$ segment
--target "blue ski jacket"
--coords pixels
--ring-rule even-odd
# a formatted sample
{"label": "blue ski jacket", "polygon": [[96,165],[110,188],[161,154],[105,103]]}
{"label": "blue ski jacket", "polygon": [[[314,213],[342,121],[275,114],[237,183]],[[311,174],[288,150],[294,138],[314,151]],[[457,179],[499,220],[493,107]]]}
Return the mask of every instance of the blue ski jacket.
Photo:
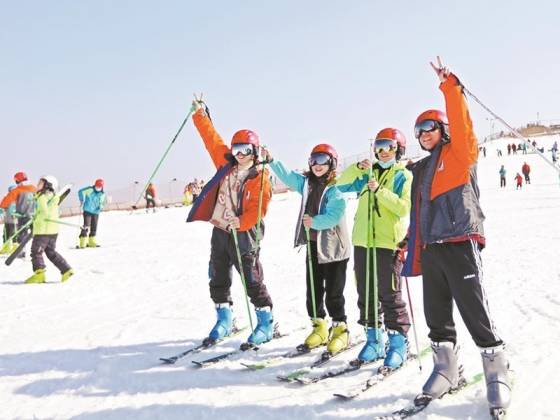
{"label": "blue ski jacket", "polygon": [[105,204],[105,195],[104,191],[96,191],[93,186],[89,186],[83,188],[78,191],[78,195],[80,202],[83,207],[83,211],[92,214],[98,214],[102,211]]}

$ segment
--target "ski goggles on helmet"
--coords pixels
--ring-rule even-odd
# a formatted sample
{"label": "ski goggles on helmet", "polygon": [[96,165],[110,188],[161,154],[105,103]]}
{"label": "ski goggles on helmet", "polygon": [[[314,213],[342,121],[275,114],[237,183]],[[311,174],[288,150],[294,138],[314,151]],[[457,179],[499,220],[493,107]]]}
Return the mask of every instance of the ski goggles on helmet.
{"label": "ski goggles on helmet", "polygon": [[439,128],[440,128],[440,123],[438,122],[439,121],[427,119],[429,120],[424,120],[420,122],[415,125],[415,136],[418,140],[419,139],[422,133],[425,132],[432,132]]}
{"label": "ski goggles on helmet", "polygon": [[391,139],[376,139],[373,145],[375,153],[390,152],[396,152],[398,148],[398,145],[396,141]]}
{"label": "ski goggles on helmet", "polygon": [[329,154],[325,153],[312,153],[308,159],[308,163],[310,167],[317,165],[331,165],[332,161],[332,157]]}
{"label": "ski goggles on helmet", "polygon": [[236,155],[240,154],[243,156],[248,156],[252,154],[253,154],[253,145],[248,143],[235,143],[237,144],[233,144],[231,148],[231,152],[233,156],[238,156]]}

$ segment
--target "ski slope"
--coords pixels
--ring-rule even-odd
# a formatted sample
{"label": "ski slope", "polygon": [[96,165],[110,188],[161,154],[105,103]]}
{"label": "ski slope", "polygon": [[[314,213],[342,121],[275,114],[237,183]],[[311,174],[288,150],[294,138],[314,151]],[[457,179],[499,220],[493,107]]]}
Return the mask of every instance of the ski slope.
{"label": "ski slope", "polygon": [[[275,318],[283,332],[292,332],[289,336],[265,345],[258,355],[251,351],[239,358],[197,371],[189,361],[220,353],[214,349],[168,366],[159,364],[158,357],[173,355],[200,341],[208,333],[216,317],[209,297],[207,271],[211,226],[201,222],[185,224],[186,208],[162,209],[155,214],[116,212],[101,215],[98,238],[102,248],[75,250],[78,230],[62,225],[58,247],[77,273],[68,283],[58,284],[59,274],[50,263],[47,270],[49,284],[24,286],[23,281],[31,274],[30,260],[16,260],[10,268],[0,263],[0,419],[62,419],[87,420],[156,419],[282,419],[286,418],[371,419],[403,407],[419,392],[431,369],[431,357],[422,358],[423,372],[413,363],[353,401],[343,403],[332,398],[333,392],[341,392],[367,379],[375,367],[369,367],[352,374],[305,387],[277,382],[276,375],[307,365],[315,356],[292,359],[260,371],[250,372],[239,363],[285,352],[304,340],[309,325],[305,309],[305,249],[298,252],[292,248],[293,227],[299,206],[299,196],[289,193],[275,196],[266,219],[267,231],[263,243],[262,260],[267,284],[275,305]],[[504,146],[509,139],[487,143],[487,158],[480,156],[479,173],[487,241],[483,256],[486,290],[496,324],[508,345],[512,367],[515,371],[515,392],[508,419],[557,419],[555,395],[560,386],[560,373],[556,346],[560,344],[560,272],[558,261],[560,242],[560,187],[558,176],[536,154],[508,156]],[[433,402],[418,418],[439,419],[483,419],[488,417],[484,383],[477,383],[456,395]],[[457,314],[462,361],[467,378],[483,370],[479,354]],[[421,281],[411,277],[410,282],[421,349],[428,344],[427,330],[422,313]],[[350,329],[356,335],[363,334],[358,323],[357,298],[350,263],[345,295]],[[236,315],[240,324],[248,323],[239,278],[235,275],[233,291]],[[513,179],[525,160],[532,167],[532,184],[516,192]],[[500,190],[498,170],[503,163],[508,171],[508,187]],[[332,361],[330,367],[340,366],[357,354],[357,349],[341,360]],[[348,221],[351,225],[357,201],[349,200]],[[220,349],[234,349],[244,337],[223,344]],[[548,150],[555,138],[536,138]],[[505,156],[495,156],[499,146]],[[81,223],[77,217],[64,221]]]}

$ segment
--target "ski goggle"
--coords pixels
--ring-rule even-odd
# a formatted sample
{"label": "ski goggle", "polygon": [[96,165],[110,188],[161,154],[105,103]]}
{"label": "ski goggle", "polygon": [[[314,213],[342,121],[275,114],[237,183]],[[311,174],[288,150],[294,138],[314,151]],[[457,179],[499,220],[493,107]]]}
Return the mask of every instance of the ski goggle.
{"label": "ski goggle", "polygon": [[308,163],[310,167],[317,165],[329,165],[332,163],[332,159],[330,155],[326,153],[312,153],[308,159]]}
{"label": "ski goggle", "polygon": [[238,144],[233,144],[231,148],[231,152],[233,156],[238,156],[236,155],[240,154],[243,156],[248,156],[252,154],[253,154],[253,146],[252,144],[244,143],[236,143]]}
{"label": "ski goggle", "polygon": [[420,122],[415,125],[415,136],[418,140],[419,139],[422,133],[425,132],[432,132],[439,128],[440,128],[440,123],[438,122],[439,121],[427,119],[429,120],[424,120]]}
{"label": "ski goggle", "polygon": [[373,145],[375,153],[390,152],[396,152],[398,148],[398,145],[396,141],[391,139],[378,139],[374,141],[374,145]]}

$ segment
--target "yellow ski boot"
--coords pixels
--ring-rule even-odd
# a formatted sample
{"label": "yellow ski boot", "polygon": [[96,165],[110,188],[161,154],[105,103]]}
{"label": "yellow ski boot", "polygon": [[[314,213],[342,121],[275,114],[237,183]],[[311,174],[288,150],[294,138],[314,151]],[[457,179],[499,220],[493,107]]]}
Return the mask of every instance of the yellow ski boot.
{"label": "yellow ski boot", "polygon": [[305,340],[304,344],[308,349],[312,349],[322,345],[326,344],[328,340],[328,335],[329,335],[327,322],[323,319],[319,318],[314,318],[316,319],[312,319],[313,330],[309,336]]}
{"label": "yellow ski boot", "polygon": [[74,275],[74,273],[72,269],[70,269],[68,270],[62,274],[61,281],[62,282],[63,282],[67,281],[70,277]]}
{"label": "yellow ski boot", "polygon": [[87,239],[89,239],[85,236],[83,237],[79,237],[79,243],[78,247],[81,249],[86,248],[87,244]]}
{"label": "yellow ski boot", "polygon": [[34,284],[45,283],[46,280],[45,269],[37,269],[32,276],[28,278],[25,282],[27,284]]}
{"label": "yellow ski boot", "polygon": [[90,236],[88,242],[87,247],[91,247],[93,248],[98,247],[95,236]]}
{"label": "yellow ski boot", "polygon": [[330,331],[329,341],[327,345],[327,351],[332,355],[333,355],[347,348],[349,344],[349,334],[346,322],[340,321],[342,322],[333,322],[333,325]]}
{"label": "yellow ski boot", "polygon": [[12,242],[11,240],[5,242],[0,250],[0,255],[7,254],[8,254],[11,252],[12,248]]}

